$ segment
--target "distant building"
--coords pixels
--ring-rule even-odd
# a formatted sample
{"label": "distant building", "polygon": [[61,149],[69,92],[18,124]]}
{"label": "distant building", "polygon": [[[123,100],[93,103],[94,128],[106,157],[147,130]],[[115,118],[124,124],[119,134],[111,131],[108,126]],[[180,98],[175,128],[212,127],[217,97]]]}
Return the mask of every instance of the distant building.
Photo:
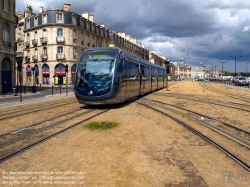
{"label": "distant building", "polygon": [[14,56],[15,50],[15,30],[14,26],[15,20],[15,0],[2,0],[0,6],[1,7],[0,16],[0,48],[0,93],[3,93],[12,92],[12,86],[14,85],[16,77],[15,70],[15,54]]}
{"label": "distant building", "polygon": [[187,64],[186,63],[184,60],[183,58],[181,62],[172,62],[172,77],[177,80],[185,80],[191,78],[191,67]]}
{"label": "distant building", "polygon": [[110,30],[109,35],[109,47],[118,47],[131,53],[143,59],[148,60],[149,60],[149,50],[145,49],[143,45],[133,37],[130,35],[128,35],[123,32],[114,31],[114,32]]}
{"label": "distant building", "polygon": [[149,53],[149,61],[154,64],[162,66],[166,67],[165,66],[165,58],[161,55],[155,51],[154,50],[150,50]]}

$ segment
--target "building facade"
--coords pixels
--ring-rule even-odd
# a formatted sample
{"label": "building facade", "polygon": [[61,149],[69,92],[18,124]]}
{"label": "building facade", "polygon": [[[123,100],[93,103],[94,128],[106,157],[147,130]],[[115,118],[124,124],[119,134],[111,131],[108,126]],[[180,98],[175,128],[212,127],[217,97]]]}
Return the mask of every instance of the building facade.
{"label": "building facade", "polygon": [[[77,60],[78,60],[82,52],[89,48],[98,47],[109,47],[109,30],[93,22],[94,16],[84,12],[81,16],[71,11],[71,4],[64,4],[63,9],[54,9],[44,10],[42,6],[39,13],[33,13],[31,5],[27,7],[23,15],[19,15],[19,23],[16,28],[17,44],[17,55],[16,57],[22,61],[22,69],[20,74],[23,76],[18,80],[27,85],[35,85],[39,84],[48,85],[56,85],[62,82],[65,84],[67,79],[68,84],[73,84]],[[68,66],[68,72],[66,72],[67,68]]]}
{"label": "building facade", "polygon": [[131,53],[145,60],[149,61],[149,50],[145,49],[141,42],[137,41],[136,38],[126,34],[124,32],[110,31],[109,34],[109,47],[118,47]]}
{"label": "building facade", "polygon": [[[17,13],[19,19],[16,29],[16,37],[17,47],[16,58],[22,62],[22,70],[16,73],[21,76],[17,80],[22,84],[31,85],[35,85],[39,84],[48,85],[56,85],[63,80],[63,84],[66,84],[66,79],[69,84],[73,84],[76,64],[82,52],[90,48],[99,47],[118,47],[146,60],[149,60],[149,50],[145,49],[144,46],[133,37],[124,33],[114,32],[104,27],[104,25],[97,25],[94,21],[94,16],[85,12],[79,15],[71,11],[71,4],[65,3],[63,9],[53,9],[45,10],[42,6],[39,13],[33,13],[31,6],[27,6],[24,14]],[[68,67],[68,73],[66,73],[66,64]]]}
{"label": "building facade", "polygon": [[15,0],[2,0],[2,2],[0,5],[1,9],[0,14],[0,63],[0,93],[5,93],[12,92],[12,87],[14,83],[16,78],[15,69],[15,38],[14,39],[15,33],[15,29],[14,25],[16,20],[15,19]]}
{"label": "building facade", "polygon": [[191,67],[187,64],[186,63],[184,60],[183,58],[181,62],[172,62],[172,74],[171,72],[173,79],[178,80],[183,80],[190,79],[191,77]]}
{"label": "building facade", "polygon": [[165,66],[165,58],[161,55],[155,51],[154,50],[150,50],[149,53],[149,61],[154,64],[162,66],[166,67]]}

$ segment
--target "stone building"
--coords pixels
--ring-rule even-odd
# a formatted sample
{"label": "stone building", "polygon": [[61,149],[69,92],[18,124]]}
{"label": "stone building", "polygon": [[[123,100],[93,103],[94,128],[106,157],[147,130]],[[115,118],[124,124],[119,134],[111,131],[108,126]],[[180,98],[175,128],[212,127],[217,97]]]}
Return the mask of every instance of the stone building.
{"label": "stone building", "polygon": [[154,64],[162,66],[166,67],[165,66],[165,58],[161,55],[155,51],[154,50],[150,50],[149,53],[149,61]]}
{"label": "stone building", "polygon": [[[23,68],[22,71],[23,76],[22,78],[23,84],[32,85],[40,84],[49,85],[56,85],[60,82],[66,83],[66,79],[70,85],[74,82],[74,77],[77,61],[84,50],[94,47],[109,47],[109,30],[100,25],[94,24],[94,16],[87,13],[83,13],[79,15],[71,11],[71,4],[64,4],[63,9],[55,8],[49,9],[47,10],[40,6],[40,13],[33,13],[31,6],[27,6],[23,16],[19,14],[19,24],[16,28],[17,44],[17,55],[16,57],[21,59]],[[66,73],[66,67],[68,67],[68,73]]]}
{"label": "stone building", "polygon": [[187,64],[186,63],[182,57],[182,61],[180,62],[172,62],[171,68],[172,66],[172,71],[171,76],[172,74],[173,79],[178,80],[185,80],[191,78],[191,67]]}
{"label": "stone building", "polygon": [[15,0],[2,0],[0,6],[1,7],[0,16],[0,48],[0,93],[3,93],[12,92],[12,87],[14,83],[16,78],[15,69],[15,54],[14,56],[15,50],[15,37],[14,39],[15,33],[15,26],[14,28],[15,20]]}
{"label": "stone building", "polygon": [[141,42],[137,41],[136,38],[126,34],[123,32],[113,31],[115,32],[110,31],[109,36],[109,47],[118,47],[131,53],[145,60],[149,61],[149,50],[145,49]]}
{"label": "stone building", "polygon": [[[119,47],[146,60],[149,60],[149,50],[145,49],[143,45],[130,35],[126,35],[125,33],[115,32],[105,28],[103,24],[99,25],[94,22],[94,16],[86,12],[79,15],[71,11],[71,4],[65,3],[63,9],[55,8],[45,10],[42,6],[39,13],[33,13],[31,6],[27,6],[24,14],[17,14],[19,18],[19,23],[16,28],[16,35],[17,49],[16,58],[21,60],[23,69],[20,75],[21,76],[20,80],[23,84],[30,85],[42,84],[47,85],[56,85],[63,80],[63,84],[66,84],[66,79],[70,85],[73,81],[77,62],[82,52],[89,48],[100,47]],[[66,73],[66,64],[68,67],[68,73]]]}

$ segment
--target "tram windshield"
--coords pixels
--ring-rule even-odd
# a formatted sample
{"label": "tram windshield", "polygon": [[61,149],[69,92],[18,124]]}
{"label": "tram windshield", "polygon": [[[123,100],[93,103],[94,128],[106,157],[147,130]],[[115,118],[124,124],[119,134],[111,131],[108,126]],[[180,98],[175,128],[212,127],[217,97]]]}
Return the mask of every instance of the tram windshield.
{"label": "tram windshield", "polygon": [[76,78],[76,86],[79,87],[106,87],[111,85],[111,81],[112,79],[114,62],[115,54],[114,52],[103,52],[99,53],[97,52],[95,53],[87,53],[81,57],[78,63],[78,68]]}

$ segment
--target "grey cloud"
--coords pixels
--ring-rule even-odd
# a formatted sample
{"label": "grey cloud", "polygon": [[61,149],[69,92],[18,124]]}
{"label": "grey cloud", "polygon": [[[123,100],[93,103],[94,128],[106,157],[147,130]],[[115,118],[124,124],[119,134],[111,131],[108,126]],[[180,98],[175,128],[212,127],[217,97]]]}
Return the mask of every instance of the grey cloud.
{"label": "grey cloud", "polygon": [[[232,62],[234,60],[229,56],[243,56],[239,59],[239,66],[241,65],[243,70],[246,61],[250,61],[250,24],[250,8],[250,1],[242,1],[220,0],[217,1],[211,0],[204,1],[202,0],[191,0],[187,1],[179,0],[159,0],[155,1],[149,0],[85,0],[79,1],[75,0],[71,0],[72,11],[81,15],[83,11],[94,15],[94,21],[98,24],[102,23],[108,28],[134,36],[137,40],[142,41],[146,48],[157,50],[160,54],[173,60],[179,60],[183,57],[188,64],[193,65],[197,65],[201,61],[210,65],[211,61],[217,62],[218,60]],[[32,3],[33,9],[38,11],[40,3],[47,7],[55,7],[62,8],[64,2],[58,0],[54,1],[43,0],[39,2],[23,0],[24,1],[17,1],[17,9],[21,12],[25,10],[27,2]],[[227,66],[229,71],[234,71],[233,63],[228,63]]]}

